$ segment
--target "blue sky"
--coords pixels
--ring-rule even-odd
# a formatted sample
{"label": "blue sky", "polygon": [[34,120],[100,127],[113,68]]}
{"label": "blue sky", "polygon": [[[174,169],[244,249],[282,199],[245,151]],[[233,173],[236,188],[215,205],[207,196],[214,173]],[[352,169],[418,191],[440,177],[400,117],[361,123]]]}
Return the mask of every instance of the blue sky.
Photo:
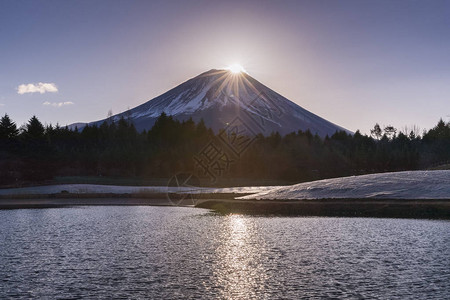
{"label": "blue sky", "polygon": [[98,120],[106,117],[109,110],[118,113],[147,101],[186,80],[212,68],[220,68],[238,62],[255,78],[301,106],[335,123],[354,131],[358,129],[366,133],[376,123],[400,127],[415,125],[430,129],[441,118],[450,121],[450,1],[197,1],[25,1],[1,0],[0,5],[0,114],[8,113],[20,126],[35,114],[43,123],[66,124]]}

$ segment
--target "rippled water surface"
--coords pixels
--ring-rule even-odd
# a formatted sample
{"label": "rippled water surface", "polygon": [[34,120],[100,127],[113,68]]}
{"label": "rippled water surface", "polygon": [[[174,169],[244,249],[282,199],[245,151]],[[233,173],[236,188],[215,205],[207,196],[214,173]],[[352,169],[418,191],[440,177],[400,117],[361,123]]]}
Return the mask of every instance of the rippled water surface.
{"label": "rippled water surface", "polygon": [[318,298],[439,299],[448,299],[450,295],[450,222],[442,221],[387,219],[262,217],[236,215],[220,216],[201,209],[173,207],[88,207],[80,208],[9,210],[0,211],[0,298],[147,298],[202,298],[206,299],[267,298]]}

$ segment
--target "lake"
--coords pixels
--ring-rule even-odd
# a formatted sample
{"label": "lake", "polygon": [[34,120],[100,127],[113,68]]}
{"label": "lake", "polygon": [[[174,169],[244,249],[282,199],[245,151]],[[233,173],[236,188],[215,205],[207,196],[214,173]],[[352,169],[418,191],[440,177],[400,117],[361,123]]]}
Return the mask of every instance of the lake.
{"label": "lake", "polygon": [[91,298],[161,298],[243,299],[248,298],[271,299],[275,298],[294,299],[326,298],[417,299],[444,299],[450,297],[450,222],[435,220],[356,218],[296,217],[277,217],[215,214],[207,210],[187,207],[112,206],[35,209],[0,210],[0,298],[63,298],[68,299]]}

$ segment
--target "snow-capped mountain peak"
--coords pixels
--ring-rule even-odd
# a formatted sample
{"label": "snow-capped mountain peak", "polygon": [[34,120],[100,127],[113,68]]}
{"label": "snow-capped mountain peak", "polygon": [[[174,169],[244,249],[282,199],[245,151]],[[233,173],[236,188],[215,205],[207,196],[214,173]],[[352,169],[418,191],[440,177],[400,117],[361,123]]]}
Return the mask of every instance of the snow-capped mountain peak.
{"label": "snow-capped mountain peak", "polygon": [[[313,134],[317,133],[321,136],[330,135],[337,131],[344,129],[306,110],[265,86],[246,73],[234,73],[229,70],[222,70],[212,69],[184,82],[163,94],[128,111],[112,116],[112,120],[117,121],[123,116],[133,122],[138,130],[150,129],[156,120],[163,112],[174,117],[175,119],[184,120],[191,118],[197,122],[203,119],[206,125],[216,131],[225,127],[237,118],[247,126],[255,133],[269,134],[276,131],[282,134],[300,130],[306,131],[308,128]],[[100,124],[105,120],[101,120],[89,124]]]}

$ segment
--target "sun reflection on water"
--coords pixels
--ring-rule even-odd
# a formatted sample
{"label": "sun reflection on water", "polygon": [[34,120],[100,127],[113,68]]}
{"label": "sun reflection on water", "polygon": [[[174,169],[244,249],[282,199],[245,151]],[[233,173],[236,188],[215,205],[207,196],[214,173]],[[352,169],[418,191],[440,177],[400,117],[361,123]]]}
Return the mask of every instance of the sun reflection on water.
{"label": "sun reflection on water", "polygon": [[226,228],[222,231],[221,242],[219,246],[216,250],[218,260],[215,270],[215,275],[217,282],[221,287],[222,294],[220,298],[232,299],[235,298],[253,298],[261,294],[264,289],[264,285],[266,280],[266,274],[263,267],[263,260],[261,252],[264,245],[260,235],[255,232],[256,229],[253,221],[247,217],[239,215],[228,215],[225,224]]}

